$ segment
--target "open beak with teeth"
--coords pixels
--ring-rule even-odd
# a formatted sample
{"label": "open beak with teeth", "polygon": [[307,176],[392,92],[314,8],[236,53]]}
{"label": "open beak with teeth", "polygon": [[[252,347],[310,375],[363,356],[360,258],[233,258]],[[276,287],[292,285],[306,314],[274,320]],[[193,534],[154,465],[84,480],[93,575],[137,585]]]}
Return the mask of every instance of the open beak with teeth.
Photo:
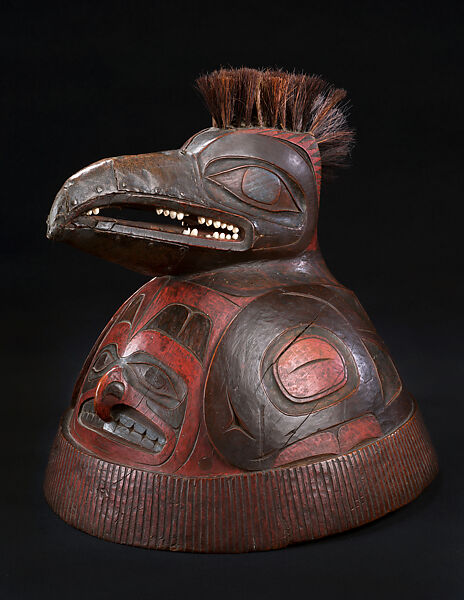
{"label": "open beak with teeth", "polygon": [[[179,234],[181,229],[182,235],[192,236],[200,238],[233,241],[239,241],[239,236],[240,228],[231,224],[203,216],[191,217],[190,214],[162,207],[155,209],[156,214],[159,219],[154,223],[150,220],[150,224],[162,231],[168,232],[169,231]],[[112,216],[108,214],[111,211],[106,211],[104,207],[96,207],[84,213],[88,216],[96,216],[100,215],[98,219],[109,220],[105,217],[109,217],[113,220]],[[113,222],[126,218],[126,222],[129,223],[129,216],[125,217],[122,213],[115,217]],[[135,223],[140,215],[134,215]],[[118,207],[120,211],[125,210],[121,207]],[[167,217],[164,223],[162,217]],[[167,221],[168,218],[175,223]],[[114,215],[114,208],[111,214]]]}
{"label": "open beak with teeth", "polygon": [[239,261],[234,255],[250,248],[252,244],[253,227],[250,221],[242,215],[232,213],[210,200],[205,192],[194,157],[179,150],[152,154],[120,157],[100,161],[82,170],[67,180],[57,195],[49,215],[47,234],[49,238],[62,240],[98,256],[151,276],[172,273],[186,273],[205,268],[217,267]]}

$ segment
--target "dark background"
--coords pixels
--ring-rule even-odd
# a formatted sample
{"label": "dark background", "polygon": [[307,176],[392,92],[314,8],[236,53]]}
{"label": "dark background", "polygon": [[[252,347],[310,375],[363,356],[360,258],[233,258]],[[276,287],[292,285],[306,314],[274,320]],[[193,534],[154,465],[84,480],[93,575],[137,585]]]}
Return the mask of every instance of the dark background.
{"label": "dark background", "polygon": [[[462,432],[463,411],[462,238],[458,210],[464,199],[460,183],[462,135],[460,84],[462,57],[458,43],[462,33],[463,11],[451,3],[261,2],[200,3],[150,2],[96,2],[2,3],[1,49],[7,65],[1,70],[1,212],[3,328],[7,331],[2,351],[2,541],[0,597],[5,599],[56,598],[276,598],[313,597],[336,598],[464,598],[464,580]],[[358,131],[351,169],[323,188],[320,222],[320,244],[331,270],[340,281],[355,291],[389,346],[407,386],[418,399],[440,459],[441,475],[416,502],[370,525],[331,538],[278,551],[243,555],[191,555],[149,551],[103,542],[71,528],[54,515],[43,499],[41,485],[51,442],[82,362],[98,334],[116,309],[146,278],[45,239],[45,219],[55,194],[66,178],[87,164],[104,157],[176,148],[195,131],[209,126],[209,117],[192,84],[198,74],[222,66],[275,66],[315,73],[348,90],[352,102],[351,121]]]}

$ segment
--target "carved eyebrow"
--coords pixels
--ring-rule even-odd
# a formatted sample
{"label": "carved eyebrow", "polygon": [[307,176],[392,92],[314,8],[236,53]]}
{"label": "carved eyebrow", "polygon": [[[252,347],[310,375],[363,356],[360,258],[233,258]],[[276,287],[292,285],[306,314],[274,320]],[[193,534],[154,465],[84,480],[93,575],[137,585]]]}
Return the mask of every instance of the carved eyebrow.
{"label": "carved eyebrow", "polygon": [[201,361],[203,361],[206,350],[211,328],[211,322],[208,316],[197,309],[181,304],[172,304],[165,307],[159,312],[144,326],[142,330],[151,330],[160,331],[179,343],[194,354]]}
{"label": "carved eyebrow", "polygon": [[185,323],[188,317],[190,312],[189,308],[182,304],[171,304],[160,310],[143,328],[143,330],[155,330],[163,332],[175,339]]}

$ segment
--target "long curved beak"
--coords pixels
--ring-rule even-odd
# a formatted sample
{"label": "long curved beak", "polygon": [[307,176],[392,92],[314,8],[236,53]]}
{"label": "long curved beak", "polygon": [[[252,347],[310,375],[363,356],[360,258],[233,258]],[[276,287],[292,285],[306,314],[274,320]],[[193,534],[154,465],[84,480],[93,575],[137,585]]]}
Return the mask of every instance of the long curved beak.
{"label": "long curved beak", "polygon": [[[56,196],[47,221],[47,238],[63,241],[105,259],[151,276],[176,272],[189,250],[209,251],[206,256],[211,255],[211,249],[242,250],[249,248],[251,231],[247,221],[237,215],[231,215],[209,201],[204,191],[195,158],[180,150],[149,154],[117,157],[99,161],[80,171],[67,180]],[[209,230],[207,224],[219,223],[217,237],[212,226]]]}

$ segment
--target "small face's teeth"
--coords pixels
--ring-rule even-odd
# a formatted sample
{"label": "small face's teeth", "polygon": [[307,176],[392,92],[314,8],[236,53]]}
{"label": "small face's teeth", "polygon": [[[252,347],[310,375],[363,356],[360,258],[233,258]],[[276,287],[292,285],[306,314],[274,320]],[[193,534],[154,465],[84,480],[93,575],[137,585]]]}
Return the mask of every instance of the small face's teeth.
{"label": "small face's teeth", "polygon": [[184,213],[180,212],[177,213],[177,218],[178,220],[182,220],[184,217]]}
{"label": "small face's teeth", "polygon": [[232,236],[232,238],[236,240],[237,238],[238,240],[238,234],[236,233],[235,232]]}
{"label": "small face's teeth", "polygon": [[106,431],[113,433],[116,428],[116,423],[113,421],[112,421],[108,423],[104,423],[103,428]]}
{"label": "small face's teeth", "polygon": [[219,237],[219,232],[215,231],[213,234],[213,238],[218,239]]}
{"label": "small face's teeth", "polygon": [[198,229],[194,228],[191,232],[191,234],[189,235],[196,236],[198,235]]}
{"label": "small face's teeth", "polygon": [[231,239],[231,235],[229,234],[227,234],[226,237],[226,239],[230,240]]}
{"label": "small face's teeth", "polygon": [[233,231],[234,234],[238,234],[239,232],[239,228],[235,226],[234,226],[232,231]]}
{"label": "small face's teeth", "polygon": [[161,208],[157,208],[156,211],[157,215],[161,215],[163,213],[163,209]]}
{"label": "small face's teeth", "polygon": [[221,223],[221,228],[224,229],[227,227],[227,224],[222,222]]}
{"label": "small face's teeth", "polygon": [[90,210],[86,212],[86,215],[90,216],[94,213],[92,212],[94,211]]}
{"label": "small face's teeth", "polygon": [[221,238],[219,239],[225,239],[225,234],[222,232],[221,232],[219,237]]}
{"label": "small face's teeth", "polygon": [[93,212],[94,215],[98,215],[100,211],[100,209],[98,208],[94,208],[92,212]]}
{"label": "small face's teeth", "polygon": [[212,219],[206,219],[206,224],[207,226],[211,226],[212,222],[213,223]]}
{"label": "small face's teeth", "polygon": [[184,229],[182,233],[185,235],[190,235],[190,228],[189,228],[185,230]]}
{"label": "small face's teeth", "polygon": [[171,219],[176,219],[177,217],[177,212],[172,210],[173,211],[170,211],[169,215]]}
{"label": "small face's teeth", "polygon": [[228,230],[231,231],[233,230],[234,226],[230,224],[228,224],[227,227]]}
{"label": "small face's teeth", "polygon": [[167,209],[163,209],[165,210],[163,212],[164,216],[168,216],[170,213],[171,212]]}
{"label": "small face's teeth", "polygon": [[221,226],[221,222],[219,221],[214,221],[213,224],[215,228],[219,228]]}
{"label": "small face's teeth", "polygon": [[205,218],[201,216],[199,216],[198,219],[198,223],[200,224],[204,224],[205,222]]}

